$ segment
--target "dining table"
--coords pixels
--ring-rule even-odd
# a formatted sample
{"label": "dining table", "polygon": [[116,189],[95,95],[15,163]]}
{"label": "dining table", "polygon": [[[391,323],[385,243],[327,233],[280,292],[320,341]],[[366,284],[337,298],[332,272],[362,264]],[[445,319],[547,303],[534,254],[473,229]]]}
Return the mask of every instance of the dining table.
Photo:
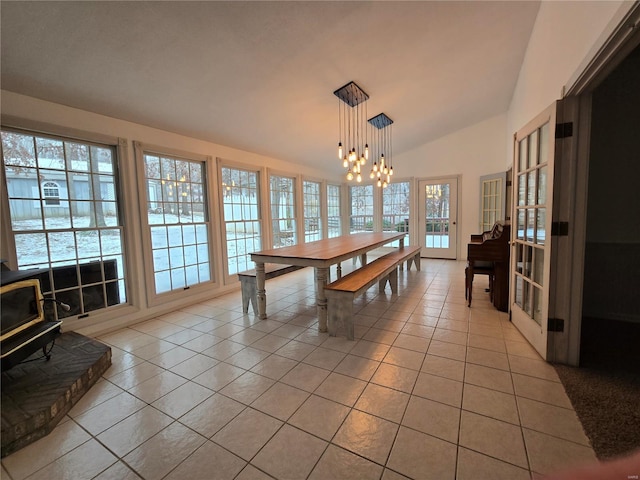
{"label": "dining table", "polygon": [[361,265],[366,264],[367,253],[377,248],[398,240],[400,248],[404,246],[405,232],[362,232],[277,248],[250,253],[250,257],[255,263],[258,315],[261,320],[267,318],[266,311],[265,264],[271,263],[314,267],[314,274],[318,322],[318,328],[320,332],[327,332],[327,299],[324,289],[327,284],[329,276],[329,270],[332,265],[337,265],[337,277],[341,277],[341,262],[356,257],[361,257]]}

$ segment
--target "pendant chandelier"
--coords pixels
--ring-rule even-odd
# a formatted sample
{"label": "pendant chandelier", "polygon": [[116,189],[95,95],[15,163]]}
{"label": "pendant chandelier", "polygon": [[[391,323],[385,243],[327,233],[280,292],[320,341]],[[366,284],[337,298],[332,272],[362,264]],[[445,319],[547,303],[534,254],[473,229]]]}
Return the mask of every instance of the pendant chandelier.
{"label": "pendant chandelier", "polygon": [[350,181],[355,178],[357,182],[362,182],[362,169],[369,157],[368,130],[366,102],[370,97],[355,83],[350,82],[334,92],[339,100],[339,130],[338,157],[347,171],[346,178]]}
{"label": "pendant chandelier", "polygon": [[367,121],[376,129],[372,134],[373,154],[374,162],[371,169],[370,178],[376,181],[378,187],[386,188],[391,181],[393,173],[392,148],[392,127],[393,121],[383,112]]}

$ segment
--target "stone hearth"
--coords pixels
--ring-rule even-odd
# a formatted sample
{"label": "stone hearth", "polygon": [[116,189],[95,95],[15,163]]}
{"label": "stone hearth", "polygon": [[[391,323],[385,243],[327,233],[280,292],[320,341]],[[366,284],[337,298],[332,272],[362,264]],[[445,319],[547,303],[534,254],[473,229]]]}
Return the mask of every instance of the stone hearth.
{"label": "stone hearth", "polygon": [[[49,362],[42,359],[18,365],[8,371],[2,373],[1,412],[2,425],[1,430],[1,456],[4,457],[50,433],[71,408],[95,383],[111,364],[111,347],[74,332],[66,332],[57,338]],[[40,351],[31,357],[42,355]]]}

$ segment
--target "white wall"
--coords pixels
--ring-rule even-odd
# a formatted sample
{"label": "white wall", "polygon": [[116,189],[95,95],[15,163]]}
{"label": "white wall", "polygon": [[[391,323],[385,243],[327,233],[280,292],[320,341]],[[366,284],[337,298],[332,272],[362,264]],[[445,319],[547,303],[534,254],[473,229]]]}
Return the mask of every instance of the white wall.
{"label": "white wall", "polygon": [[461,175],[461,185],[459,185],[458,226],[458,259],[466,259],[466,247],[471,234],[480,232],[479,205],[479,180],[481,176],[505,171],[506,160],[504,146],[507,142],[506,129],[506,114],[493,117],[424,145],[394,158],[394,166],[400,171],[406,169],[410,170],[412,176],[418,179],[448,176]]}
{"label": "white wall", "polygon": [[[576,73],[580,73],[593,58],[598,49],[603,45],[614,27],[620,20],[623,13],[628,11],[634,4],[630,1],[606,0],[608,1],[542,1],[508,112],[507,133],[509,137],[555,101],[561,98],[563,86],[570,87],[568,83],[573,79]],[[511,156],[512,146],[510,142],[506,145],[507,154]]]}
{"label": "white wall", "polygon": [[273,158],[212,143],[130,122],[73,108],[2,90],[2,114],[74,129],[129,139],[129,149],[132,154],[131,142],[135,140],[143,143],[196,154],[226,159],[238,162],[294,172],[313,177],[325,178],[326,174],[323,170],[309,168],[299,164],[293,164]]}

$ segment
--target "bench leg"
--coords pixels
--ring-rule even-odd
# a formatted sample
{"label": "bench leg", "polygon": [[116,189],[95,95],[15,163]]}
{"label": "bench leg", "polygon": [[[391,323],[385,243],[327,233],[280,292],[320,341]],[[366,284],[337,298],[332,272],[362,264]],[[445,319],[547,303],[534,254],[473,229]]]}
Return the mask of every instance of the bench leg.
{"label": "bench leg", "polygon": [[339,323],[345,326],[346,336],[348,340],[354,340],[353,307],[353,299],[351,295],[347,294],[342,294],[344,295],[333,296],[328,303],[328,328],[330,336],[336,336]]}
{"label": "bench leg", "polygon": [[384,293],[384,291],[386,284],[388,280],[388,276],[379,281],[379,293]]}
{"label": "bench leg", "polygon": [[417,271],[421,271],[421,257],[419,251],[414,258],[414,262],[416,266],[417,270]]}
{"label": "bench leg", "polygon": [[243,313],[248,313],[248,306],[251,301],[254,314],[257,314],[257,298],[256,281],[255,277],[251,278],[244,278],[244,277],[240,279],[241,286]]}
{"label": "bench leg", "polygon": [[391,287],[392,293],[397,295],[398,289],[398,267],[395,268],[395,269],[391,271],[388,278],[389,278],[389,282]]}

